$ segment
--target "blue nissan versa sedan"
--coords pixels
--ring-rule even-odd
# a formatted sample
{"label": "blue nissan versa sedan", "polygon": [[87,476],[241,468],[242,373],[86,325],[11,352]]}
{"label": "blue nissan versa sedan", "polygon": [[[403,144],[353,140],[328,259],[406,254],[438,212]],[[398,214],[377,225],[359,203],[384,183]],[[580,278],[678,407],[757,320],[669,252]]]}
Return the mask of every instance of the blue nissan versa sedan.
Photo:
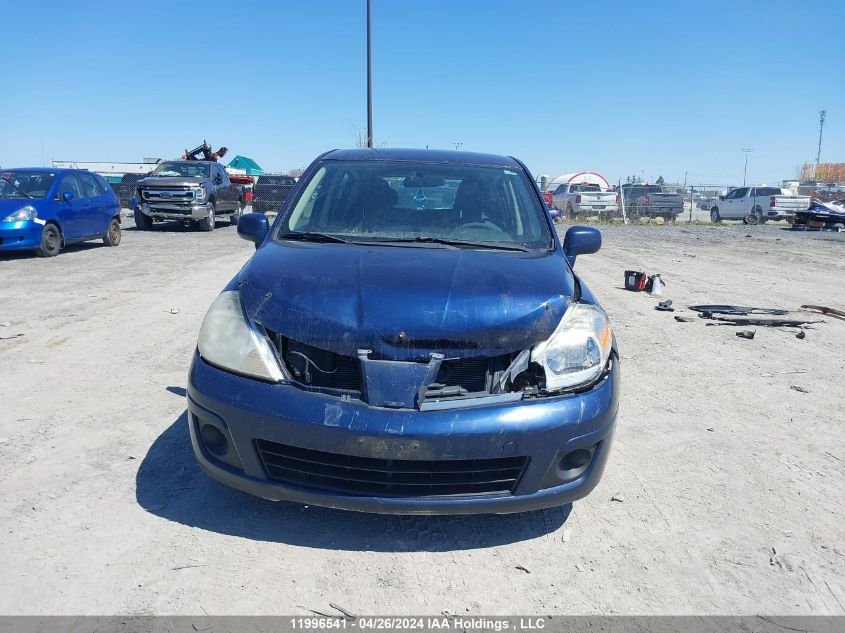
{"label": "blue nissan versa sedan", "polygon": [[76,242],[99,239],[109,246],[118,246],[121,239],[121,230],[118,199],[111,188],[101,176],[85,170],[38,168],[0,170],[0,252],[14,250],[34,250],[39,256],[50,257],[57,255],[64,246]]}
{"label": "blue nissan versa sedan", "polygon": [[598,483],[606,463],[614,429],[619,389],[618,357],[607,315],[572,269],[576,255],[597,252],[602,235],[593,228],[572,226],[561,245],[528,169],[517,159],[464,152],[389,149],[334,150],[317,158],[294,187],[271,228],[264,214],[244,214],[237,229],[241,236],[256,243],[257,252],[213,302],[201,326],[188,387],[189,426],[195,455],[205,472],[222,483],[262,497],[368,512],[424,514],[508,513],[562,505],[587,495]]}

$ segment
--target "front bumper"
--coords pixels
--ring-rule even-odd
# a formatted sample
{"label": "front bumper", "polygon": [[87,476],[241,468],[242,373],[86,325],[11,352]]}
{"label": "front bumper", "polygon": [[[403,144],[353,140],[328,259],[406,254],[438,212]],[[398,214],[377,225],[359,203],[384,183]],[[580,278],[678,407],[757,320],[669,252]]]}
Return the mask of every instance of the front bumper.
{"label": "front bumper", "polygon": [[31,220],[16,222],[0,222],[0,251],[21,250],[27,250],[34,249],[40,246],[43,224],[45,223]]}
{"label": "front bumper", "polygon": [[138,203],[137,207],[143,214],[155,219],[180,220],[200,220],[206,218],[208,214],[209,207],[208,203],[187,205],[183,204],[176,204],[168,205],[158,204],[152,205],[147,202]]}
{"label": "front bumper", "polygon": [[[567,504],[588,494],[598,483],[608,458],[618,405],[619,371],[615,355],[608,374],[588,392],[455,410],[425,411],[371,407],[357,400],[346,400],[284,384],[268,384],[230,374],[208,364],[195,354],[188,381],[188,419],[194,454],[206,473],[223,484],[262,497],[357,511],[398,514],[459,514],[520,512]],[[508,493],[428,496],[373,496],[343,493],[282,482],[269,478],[256,442],[273,442],[350,459],[417,460],[488,460],[506,457],[525,457],[528,461],[512,490]],[[561,457],[578,449],[592,450],[592,457],[576,478],[559,479]],[[221,459],[212,454],[198,429],[208,423],[228,434],[231,450]]]}

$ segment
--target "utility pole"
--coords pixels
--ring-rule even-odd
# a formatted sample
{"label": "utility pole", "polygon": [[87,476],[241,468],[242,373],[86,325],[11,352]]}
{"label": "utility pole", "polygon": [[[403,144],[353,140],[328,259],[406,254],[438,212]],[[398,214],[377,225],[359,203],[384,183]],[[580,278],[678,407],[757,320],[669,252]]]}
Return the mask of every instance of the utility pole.
{"label": "utility pole", "polygon": [[371,63],[372,59],[371,50],[371,0],[367,0],[367,24],[366,28],[367,34],[367,127],[368,131],[367,136],[367,147],[372,149],[373,145],[372,103],[372,80]]}
{"label": "utility pole", "polygon": [[459,151],[462,147],[463,143],[458,141],[453,141],[451,144],[453,147],[455,151]]}
{"label": "utility pole", "polygon": [[[822,139],[823,127],[825,122],[826,116],[826,110],[820,110],[819,129],[819,136],[818,149],[815,164],[817,172],[820,161],[820,157],[822,144]],[[813,178],[816,178],[815,173]]]}
{"label": "utility pole", "polygon": [[748,153],[749,153],[753,151],[753,149],[749,148],[741,148],[741,150],[745,155],[745,163],[743,181],[743,186],[747,185],[746,184],[747,169],[748,159]]}

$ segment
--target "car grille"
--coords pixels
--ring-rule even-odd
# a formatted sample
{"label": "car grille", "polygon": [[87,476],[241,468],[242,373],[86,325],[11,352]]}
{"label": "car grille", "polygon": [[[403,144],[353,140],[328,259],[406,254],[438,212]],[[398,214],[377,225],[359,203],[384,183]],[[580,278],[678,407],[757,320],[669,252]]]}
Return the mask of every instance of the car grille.
{"label": "car grille", "polygon": [[328,492],[361,496],[400,497],[414,498],[487,494],[512,494],[528,462],[528,457],[512,457],[460,460],[390,460],[344,455],[290,446],[257,438],[256,443],[267,477],[276,482],[299,485]]}
{"label": "car grille", "polygon": [[194,200],[194,193],[188,189],[142,189],[142,196],[145,201],[166,202],[170,203],[191,202]]}

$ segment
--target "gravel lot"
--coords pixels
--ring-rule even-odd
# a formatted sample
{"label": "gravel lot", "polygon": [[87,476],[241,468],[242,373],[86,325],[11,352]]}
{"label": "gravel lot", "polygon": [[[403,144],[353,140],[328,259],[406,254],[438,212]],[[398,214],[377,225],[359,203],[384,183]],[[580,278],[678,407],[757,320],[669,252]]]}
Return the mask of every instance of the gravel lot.
{"label": "gravel lot", "polygon": [[662,273],[674,304],[731,303],[798,309],[804,302],[845,308],[844,235],[792,233],[777,225],[607,227],[602,252],[580,258],[576,268],[610,312],[622,352],[623,390],[618,431],[605,478],[594,493],[568,511],[465,518],[371,516],[260,500],[227,489],[204,477],[192,458],[185,420],[185,378],[200,321],[211,300],[247,259],[253,248],[222,223],[214,233],[191,233],[174,224],[141,234],[127,221],[122,246],[113,250],[96,243],[73,247],[50,261],[27,255],[0,255],[0,377],[0,530],[0,614],[307,614],[309,609],[331,613],[330,601],[354,613],[398,613],[845,614],[845,556],[843,396],[845,321],[827,318],[799,341],[793,332],[758,328],[754,341],[737,338],[732,327],[709,327],[701,320],[685,324],[653,309],[657,299],[621,289],[625,268]]}

